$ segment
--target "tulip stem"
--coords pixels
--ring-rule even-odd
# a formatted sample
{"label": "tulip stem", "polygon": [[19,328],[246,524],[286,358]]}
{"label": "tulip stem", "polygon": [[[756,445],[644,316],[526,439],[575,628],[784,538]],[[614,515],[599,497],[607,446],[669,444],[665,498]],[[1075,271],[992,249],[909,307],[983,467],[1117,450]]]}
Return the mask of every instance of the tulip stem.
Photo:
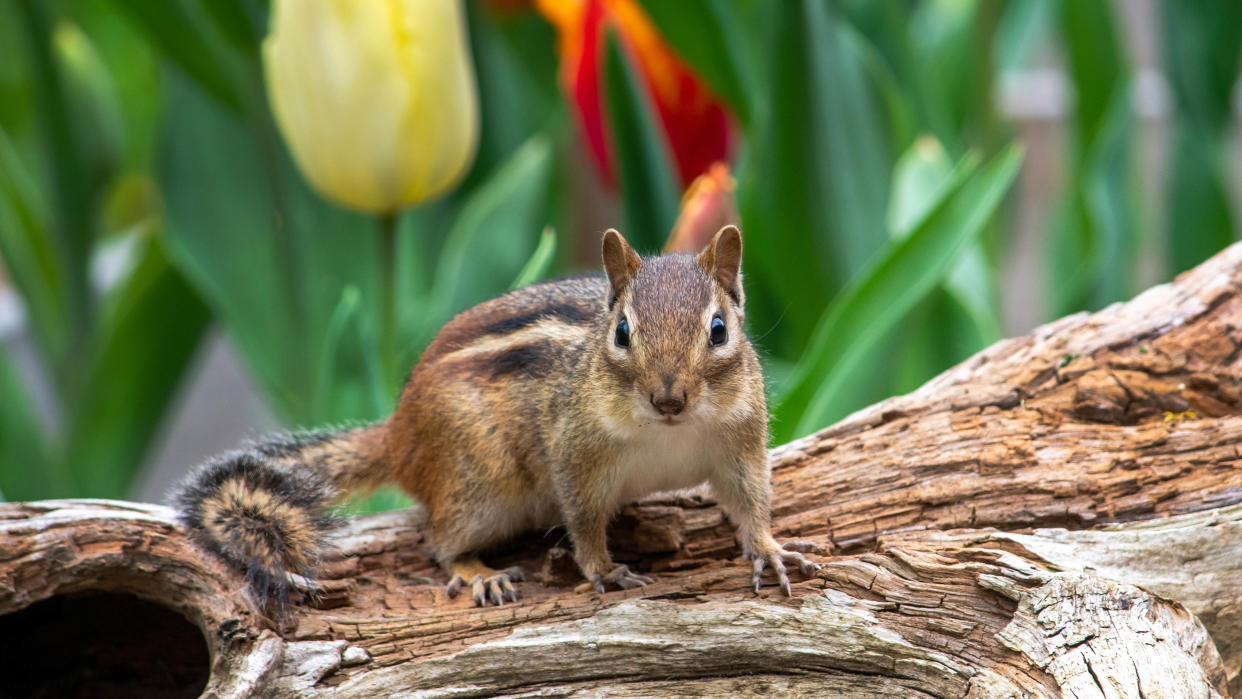
{"label": "tulip stem", "polygon": [[394,212],[379,216],[380,248],[380,292],[379,343],[381,362],[386,391],[397,385],[398,360],[396,346],[396,309],[395,268],[397,264],[396,248],[397,216]]}

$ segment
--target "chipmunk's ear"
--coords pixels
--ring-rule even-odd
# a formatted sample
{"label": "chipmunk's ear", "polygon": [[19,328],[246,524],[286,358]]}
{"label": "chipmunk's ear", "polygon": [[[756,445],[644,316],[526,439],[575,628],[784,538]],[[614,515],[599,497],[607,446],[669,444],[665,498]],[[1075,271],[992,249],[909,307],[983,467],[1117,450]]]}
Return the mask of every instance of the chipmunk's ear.
{"label": "chipmunk's ear", "polygon": [[611,291],[608,304],[610,308],[620,296],[628,285],[641,264],[641,260],[620,233],[614,229],[610,229],[603,235],[602,248],[602,255],[604,267],[611,286]]}
{"label": "chipmunk's ear", "polygon": [[739,306],[742,302],[742,294],[740,272],[742,253],[741,233],[736,226],[726,225],[719,230],[708,244],[698,255],[698,263],[707,274],[715,279]]}

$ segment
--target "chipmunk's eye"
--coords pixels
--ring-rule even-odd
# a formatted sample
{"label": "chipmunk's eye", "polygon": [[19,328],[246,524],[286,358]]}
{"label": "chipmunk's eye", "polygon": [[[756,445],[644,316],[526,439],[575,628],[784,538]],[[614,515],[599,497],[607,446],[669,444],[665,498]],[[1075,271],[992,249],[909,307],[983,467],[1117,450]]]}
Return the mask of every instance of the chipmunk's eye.
{"label": "chipmunk's eye", "polygon": [[712,346],[719,346],[728,341],[726,325],[719,313],[712,317],[710,325],[709,341]]}
{"label": "chipmunk's eye", "polygon": [[615,343],[618,347],[627,348],[630,346],[630,340],[628,322],[624,315],[622,315],[615,331]]}

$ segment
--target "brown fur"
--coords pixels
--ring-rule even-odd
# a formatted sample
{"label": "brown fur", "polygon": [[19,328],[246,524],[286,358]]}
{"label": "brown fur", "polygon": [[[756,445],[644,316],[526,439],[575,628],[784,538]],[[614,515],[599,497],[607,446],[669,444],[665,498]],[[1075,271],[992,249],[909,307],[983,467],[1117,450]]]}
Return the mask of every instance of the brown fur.
{"label": "brown fur", "polygon": [[[427,508],[430,546],[443,567],[455,573],[454,592],[464,579],[508,591],[508,577],[481,566],[476,553],[527,529],[566,523],[581,570],[600,590],[604,581],[630,587],[648,580],[614,565],[605,544],[605,526],[624,501],[658,490],[710,482],[739,528],[746,554],[766,560],[783,554],[769,532],[769,472],[766,454],[767,416],[761,367],[743,331],[740,234],[732,226],[722,229],[700,255],[674,254],[642,261],[615,230],[604,235],[602,253],[607,278],[578,278],[533,285],[467,310],[446,325],[411,372],[395,413],[360,444],[324,441],[305,447],[287,458],[312,465],[342,491],[379,480],[394,480]],[[285,543],[288,548],[302,545],[298,514],[274,503],[253,503],[294,532]],[[708,341],[713,312],[727,325],[727,341],[716,348]],[[622,314],[630,326],[630,347],[618,347],[613,340]],[[683,406],[671,417],[655,407],[662,400]],[[215,497],[245,500],[247,494],[229,492]]]}

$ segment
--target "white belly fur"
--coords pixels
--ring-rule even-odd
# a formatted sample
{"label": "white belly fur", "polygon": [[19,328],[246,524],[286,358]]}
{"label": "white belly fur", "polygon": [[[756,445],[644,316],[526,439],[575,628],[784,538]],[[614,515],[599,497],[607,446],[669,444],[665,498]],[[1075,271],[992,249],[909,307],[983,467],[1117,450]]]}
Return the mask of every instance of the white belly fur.
{"label": "white belly fur", "polygon": [[667,426],[656,422],[631,430],[627,435],[616,475],[618,504],[627,503],[652,493],[693,487],[704,482],[719,462],[718,426],[688,425]]}

